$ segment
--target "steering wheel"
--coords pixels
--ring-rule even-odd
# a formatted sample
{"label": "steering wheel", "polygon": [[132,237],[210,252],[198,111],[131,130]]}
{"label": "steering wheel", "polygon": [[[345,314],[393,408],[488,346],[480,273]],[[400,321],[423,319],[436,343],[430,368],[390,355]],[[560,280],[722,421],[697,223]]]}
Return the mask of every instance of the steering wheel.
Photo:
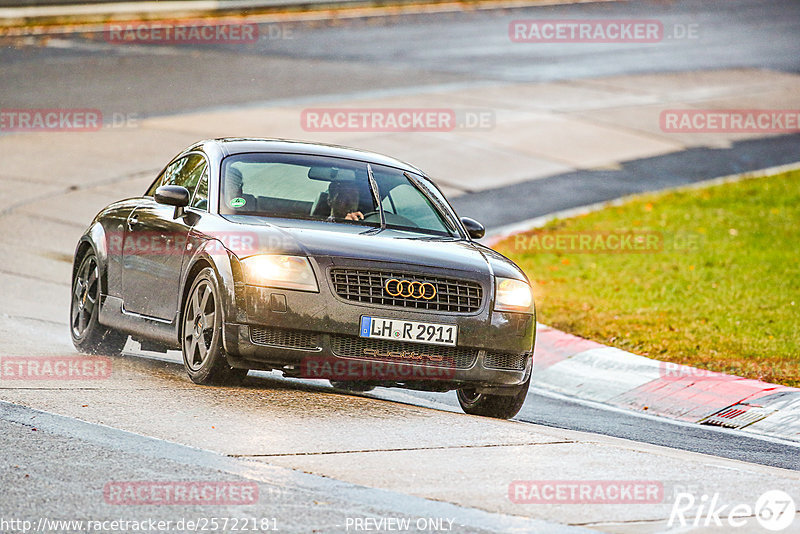
{"label": "steering wheel", "polygon": [[[373,211],[363,214],[363,219],[364,221],[373,222],[380,222],[380,212],[378,211]],[[367,220],[374,217],[375,221],[370,220],[370,221]]]}

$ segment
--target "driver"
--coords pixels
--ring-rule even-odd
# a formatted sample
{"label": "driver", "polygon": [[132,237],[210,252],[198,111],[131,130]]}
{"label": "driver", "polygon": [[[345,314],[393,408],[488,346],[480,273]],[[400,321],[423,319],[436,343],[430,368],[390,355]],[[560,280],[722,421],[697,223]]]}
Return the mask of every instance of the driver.
{"label": "driver", "polygon": [[359,200],[359,193],[354,181],[335,181],[330,183],[328,190],[328,199],[331,210],[328,220],[333,221],[342,219],[355,221],[364,219],[363,213],[358,210]]}

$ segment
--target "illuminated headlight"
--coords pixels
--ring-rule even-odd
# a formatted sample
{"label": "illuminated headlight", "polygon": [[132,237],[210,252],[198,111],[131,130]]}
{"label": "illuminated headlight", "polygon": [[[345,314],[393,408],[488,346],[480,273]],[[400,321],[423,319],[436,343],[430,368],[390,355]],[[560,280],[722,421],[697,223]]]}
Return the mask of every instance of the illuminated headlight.
{"label": "illuminated headlight", "polygon": [[494,309],[498,311],[525,312],[532,312],[532,294],[530,286],[525,282],[513,279],[503,278],[496,278],[496,296]]}
{"label": "illuminated headlight", "polygon": [[255,255],[241,260],[244,271],[246,283],[251,285],[299,290],[303,291],[319,292],[316,279],[308,259],[304,257],[275,255]]}

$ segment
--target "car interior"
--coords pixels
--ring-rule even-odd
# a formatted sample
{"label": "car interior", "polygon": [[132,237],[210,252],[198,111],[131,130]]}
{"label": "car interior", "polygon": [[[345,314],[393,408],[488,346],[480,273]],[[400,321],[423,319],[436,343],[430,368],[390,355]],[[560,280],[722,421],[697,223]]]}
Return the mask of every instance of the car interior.
{"label": "car interior", "polygon": [[[331,216],[331,191],[337,186],[355,188],[358,194],[358,205],[351,212],[360,211],[364,216],[364,220],[352,221],[343,218],[336,222],[375,225],[381,223],[370,186],[366,165],[362,168],[343,168],[332,165],[306,165],[282,162],[244,161],[235,161],[224,170],[222,213],[228,214],[264,216],[282,218],[326,220]],[[419,229],[452,235],[453,230],[449,230],[436,213],[432,205],[408,180],[402,173],[394,171],[382,171],[379,166],[374,166],[373,175],[379,186],[386,223],[396,228]]]}
{"label": "car interior", "polygon": [[[332,184],[338,181],[352,184],[359,189],[359,211],[366,213],[375,210],[371,194],[366,181],[366,172],[362,180],[357,180],[355,171],[348,169],[338,169],[330,167],[310,167],[307,171],[307,178],[306,183],[311,183],[313,188],[323,188],[316,195],[316,200],[310,201],[247,193],[247,184],[255,182],[252,176],[248,176],[249,180],[245,181],[242,193],[235,195],[246,200],[242,206],[232,207],[236,214],[268,214],[275,217],[295,217],[325,219],[332,213],[329,201],[330,195],[329,190]],[[236,180],[226,176],[226,196],[231,197],[230,191],[237,189],[234,184]],[[235,175],[238,169],[232,167],[228,172]],[[292,191],[293,196],[297,196],[297,191]]]}

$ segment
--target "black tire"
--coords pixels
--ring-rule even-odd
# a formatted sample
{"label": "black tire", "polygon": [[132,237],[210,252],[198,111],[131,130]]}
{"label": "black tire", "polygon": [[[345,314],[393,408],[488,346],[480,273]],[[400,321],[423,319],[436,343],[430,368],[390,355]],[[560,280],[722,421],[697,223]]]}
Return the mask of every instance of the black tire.
{"label": "black tire", "polygon": [[200,272],[193,282],[184,304],[180,327],[181,343],[184,365],[190,379],[196,384],[209,385],[233,385],[241,383],[248,373],[248,369],[233,368],[228,365],[227,358],[222,345],[222,326],[223,322],[222,309],[214,271],[207,267]]}
{"label": "black tire", "polygon": [[97,259],[92,250],[84,255],[73,278],[70,309],[70,332],[72,341],[76,349],[83,353],[116,356],[121,354],[127,340],[127,335],[100,324],[98,320],[101,294],[101,289]]}
{"label": "black tire", "polygon": [[495,395],[479,393],[473,388],[458,388],[457,395],[460,404],[465,413],[469,414],[502,419],[509,419],[515,416],[520,410],[523,405],[526,398],[530,383],[530,375],[527,380],[515,388],[516,392],[511,395]]}
{"label": "black tire", "polygon": [[375,386],[364,382],[354,381],[338,381],[330,380],[331,385],[335,388],[352,392],[362,393],[371,391],[371,390],[375,389]]}

